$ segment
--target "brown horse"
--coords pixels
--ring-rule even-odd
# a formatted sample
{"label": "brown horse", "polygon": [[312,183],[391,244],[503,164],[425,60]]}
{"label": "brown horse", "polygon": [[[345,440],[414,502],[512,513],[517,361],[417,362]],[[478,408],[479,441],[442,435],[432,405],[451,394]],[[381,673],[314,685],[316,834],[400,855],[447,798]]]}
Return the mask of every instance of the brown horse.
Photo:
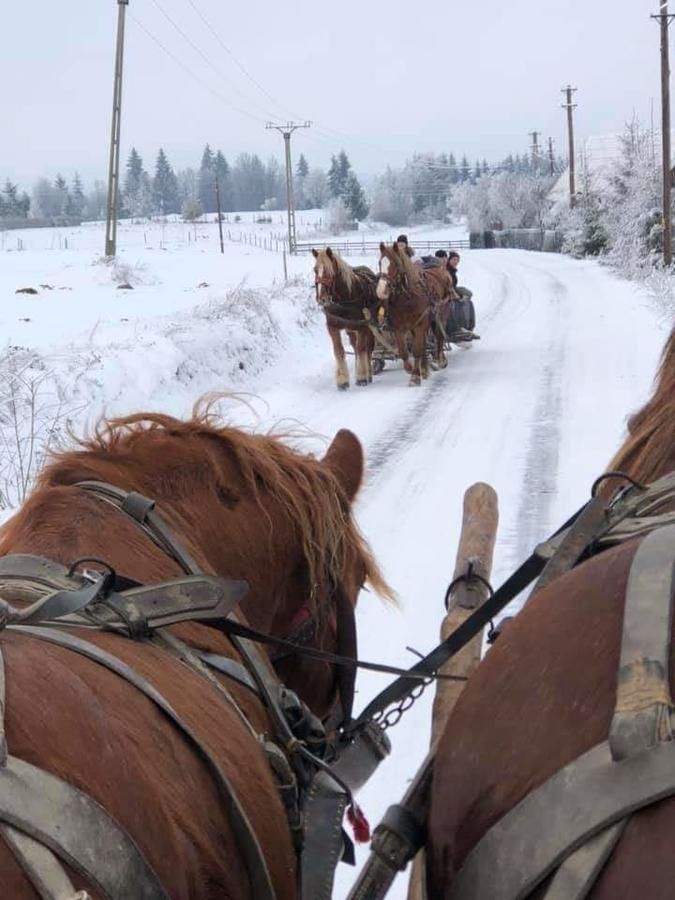
{"label": "brown horse", "polygon": [[[399,355],[403,361],[405,370],[411,374],[410,385],[420,385],[422,378],[428,378],[426,340],[432,321],[432,308],[427,286],[423,280],[421,270],[397,244],[390,246],[380,243],[379,277],[377,283],[376,296],[386,311],[388,323],[393,331]],[[409,360],[409,335],[412,341],[413,366]]]}
{"label": "brown horse", "polygon": [[[449,897],[453,880],[471,850],[494,824],[532,791],[572,761],[606,739],[615,707],[625,592],[630,565],[642,539],[636,538],[591,558],[540,591],[507,628],[473,675],[452,714],[437,751],[429,826],[430,897]],[[627,900],[639,897],[661,900],[672,897],[675,874],[673,839],[675,832],[675,797],[634,812],[619,842],[588,894],[594,900]],[[653,397],[629,422],[629,436],[609,468],[619,470],[646,484],[675,469],[675,329],[667,342]],[[675,633],[670,636],[671,694],[675,659]],[[546,883],[529,896],[543,897]]]}
{"label": "brown horse", "polygon": [[[312,646],[336,649],[333,585],[339,584],[353,606],[364,580],[386,595],[387,589],[352,518],[351,504],[363,476],[362,446],[351,432],[339,431],[322,461],[294,452],[277,439],[218,426],[208,413],[197,411],[188,422],[157,414],[137,414],[105,423],[75,451],[58,454],[40,476],[37,486],[23,508],[0,530],[0,554],[36,554],[67,565],[82,557],[101,557],[120,574],[146,584],[180,576],[180,567],[128,516],[77,484],[84,480],[104,481],[149,496],[204,572],[246,580],[250,586],[241,608],[251,626],[284,637],[309,618],[316,623]],[[170,897],[179,900],[257,899],[214,775],[194,748],[144,693],[98,663],[62,647],[8,629],[0,633],[7,689],[6,736],[10,754],[67,781],[96,800],[130,834]],[[226,678],[219,679],[236,702],[228,702],[218,687],[158,645],[89,629],[85,639],[122,659],[163,695],[226,774],[262,850],[276,898],[296,897],[295,858],[285,812],[259,737],[272,731],[266,710],[253,692]],[[297,691],[317,716],[326,717],[336,701],[336,672],[327,662],[289,655],[276,667],[287,685]],[[0,841],[0,895],[8,900],[34,900],[39,896],[4,842]],[[194,648],[236,658],[232,643],[219,631],[194,622],[171,626],[169,631]],[[71,870],[72,883],[95,898],[102,895],[81,875]]]}
{"label": "brown horse", "polygon": [[363,387],[372,382],[372,356],[375,340],[366,317],[372,315],[376,304],[375,289],[375,274],[366,266],[351,268],[331,247],[319,251],[312,249],[315,260],[314,270],[317,301],[326,314],[326,326],[332,341],[336,363],[336,380],[338,389],[345,390],[349,387],[349,377],[341,335],[341,330],[346,330],[356,358],[355,369],[356,384]]}

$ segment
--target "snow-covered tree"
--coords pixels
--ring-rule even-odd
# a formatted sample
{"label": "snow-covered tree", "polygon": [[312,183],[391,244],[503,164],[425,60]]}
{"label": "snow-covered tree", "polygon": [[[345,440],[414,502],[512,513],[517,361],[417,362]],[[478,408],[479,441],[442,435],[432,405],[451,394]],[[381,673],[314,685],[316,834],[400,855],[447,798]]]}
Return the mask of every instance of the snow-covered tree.
{"label": "snow-covered tree", "polygon": [[307,208],[314,209],[320,209],[324,208],[328,201],[330,195],[326,173],[320,168],[312,168],[305,181],[304,188]]}
{"label": "snow-covered tree", "polygon": [[156,162],[154,179],[152,184],[153,202],[154,211],[162,215],[167,215],[179,212],[180,208],[180,203],[177,179],[164,151],[161,147]]}

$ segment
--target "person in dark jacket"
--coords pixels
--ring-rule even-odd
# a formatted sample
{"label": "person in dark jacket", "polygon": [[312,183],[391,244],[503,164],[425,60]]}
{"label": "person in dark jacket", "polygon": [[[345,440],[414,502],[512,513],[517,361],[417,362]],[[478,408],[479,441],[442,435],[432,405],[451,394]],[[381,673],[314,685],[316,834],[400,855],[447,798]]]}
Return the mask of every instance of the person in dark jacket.
{"label": "person in dark jacket", "polygon": [[413,257],[415,252],[414,249],[409,247],[407,235],[403,234],[400,234],[397,239],[396,242],[400,249],[404,252],[411,258]]}
{"label": "person in dark jacket", "polygon": [[467,288],[458,285],[458,273],[457,271],[460,260],[460,255],[455,251],[451,251],[448,258],[448,270],[452,279],[454,288],[459,295],[461,299],[471,299],[473,295],[471,291]]}

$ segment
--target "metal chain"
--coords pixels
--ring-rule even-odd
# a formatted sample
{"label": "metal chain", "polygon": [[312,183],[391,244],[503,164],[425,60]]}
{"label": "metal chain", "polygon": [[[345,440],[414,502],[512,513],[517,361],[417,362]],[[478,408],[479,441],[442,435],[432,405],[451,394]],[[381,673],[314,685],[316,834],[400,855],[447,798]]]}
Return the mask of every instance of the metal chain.
{"label": "metal chain", "polygon": [[372,719],[385,730],[397,725],[402,717],[415,703],[422,695],[428,686],[434,681],[434,677],[430,677],[413,688],[399,703],[388,710],[383,710],[377,713]]}

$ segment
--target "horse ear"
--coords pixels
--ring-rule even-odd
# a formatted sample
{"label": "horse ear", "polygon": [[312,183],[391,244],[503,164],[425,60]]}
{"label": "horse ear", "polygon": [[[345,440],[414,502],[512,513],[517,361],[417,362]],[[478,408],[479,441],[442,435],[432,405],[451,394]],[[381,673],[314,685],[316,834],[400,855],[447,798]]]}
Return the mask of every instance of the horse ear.
{"label": "horse ear", "polygon": [[311,252],[315,258],[318,258],[318,252],[316,249],[312,248]]}
{"label": "horse ear", "polygon": [[383,255],[385,252],[386,247],[384,242],[380,242],[380,251]]}
{"label": "horse ear", "polygon": [[332,249],[331,249],[329,245],[326,250],[326,254],[331,260],[334,258]]}
{"label": "horse ear", "polygon": [[354,433],[343,428],[336,434],[322,461],[324,465],[328,467],[336,477],[350,501],[353,501],[361,485],[364,469],[364,456],[361,443]]}

